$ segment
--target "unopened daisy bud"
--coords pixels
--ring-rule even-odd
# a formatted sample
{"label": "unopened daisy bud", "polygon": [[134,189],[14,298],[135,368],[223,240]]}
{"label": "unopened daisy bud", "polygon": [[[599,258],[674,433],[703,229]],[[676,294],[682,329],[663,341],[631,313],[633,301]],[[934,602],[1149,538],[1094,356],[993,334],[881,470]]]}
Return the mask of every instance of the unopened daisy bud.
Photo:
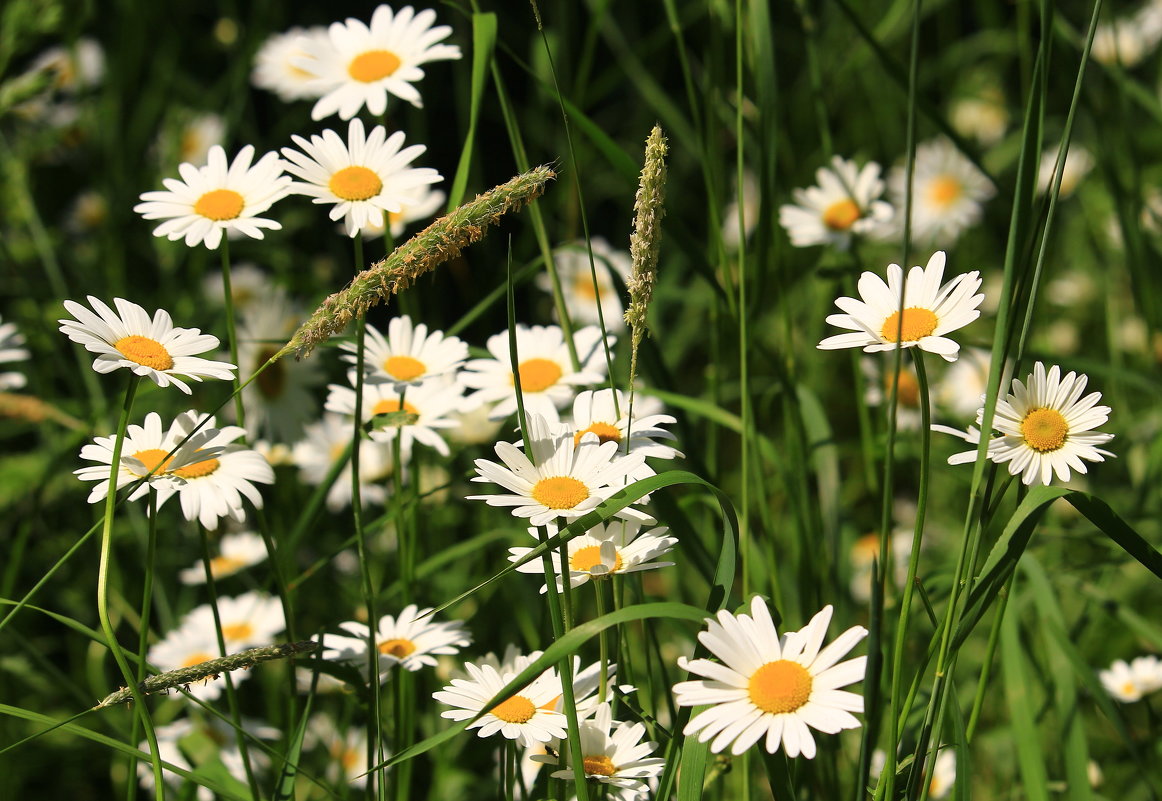
{"label": "unopened daisy bud", "polygon": [[498,223],[506,213],[516,210],[542,194],[548,182],[557,176],[548,166],[539,166],[479,196],[439,219],[370,268],[358,274],[347,287],[327,298],[274,358],[279,358],[294,350],[299,358],[307,356],[316,346],[344,328],[353,319],[364,314],[384,298],[409,287],[418,277],[460,254],[465,247],[482,239],[489,227]]}
{"label": "unopened daisy bud", "polygon": [[644,162],[635,199],[635,219],[630,241],[632,272],[627,284],[631,302],[624,316],[632,331],[631,384],[636,370],[637,350],[646,327],[646,316],[656,278],[656,270],[661,238],[661,220],[664,215],[664,197],[667,145],[660,126],[655,125],[646,141]]}

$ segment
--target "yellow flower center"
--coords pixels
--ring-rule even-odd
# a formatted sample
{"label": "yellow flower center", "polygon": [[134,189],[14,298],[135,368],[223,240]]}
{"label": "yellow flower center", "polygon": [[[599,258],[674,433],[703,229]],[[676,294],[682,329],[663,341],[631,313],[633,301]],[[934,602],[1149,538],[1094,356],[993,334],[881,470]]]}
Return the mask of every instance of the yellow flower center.
{"label": "yellow flower center", "polygon": [[1034,450],[1040,453],[1052,452],[1060,449],[1065,443],[1069,431],[1069,427],[1064,417],[1059,411],[1049,408],[1033,409],[1025,416],[1020,425],[1020,431],[1027,445]]}
{"label": "yellow flower center", "polygon": [[339,759],[341,765],[346,773],[350,773],[354,771],[360,763],[361,753],[356,749],[347,748],[343,750]]}
{"label": "yellow flower center", "polygon": [[963,183],[954,176],[945,174],[934,178],[930,183],[928,189],[928,197],[931,204],[941,207],[947,207],[960,198],[964,191]]}
{"label": "yellow flower center", "polygon": [[621,432],[613,425],[603,422],[595,422],[587,428],[577,431],[574,436],[574,440],[575,446],[579,445],[584,434],[589,433],[593,433],[597,435],[601,443],[610,442],[610,441],[617,442],[621,441]]}
{"label": "yellow flower center", "polygon": [[424,374],[427,369],[424,363],[410,356],[389,356],[382,365],[384,371],[395,379],[402,381],[409,381]]}
{"label": "yellow flower center", "polygon": [[1128,680],[1121,686],[1121,690],[1124,695],[1129,697],[1137,694],[1137,686],[1132,680]]}
{"label": "yellow flower center", "polygon": [[205,460],[196,462],[173,471],[174,475],[187,479],[203,478],[214,473],[220,466],[219,460],[215,458]]}
{"label": "yellow flower center", "polygon": [[522,724],[528,722],[536,714],[536,709],[532,702],[527,698],[516,694],[490,710],[491,714],[501,720],[510,723]]}
{"label": "yellow flower center", "polygon": [[234,572],[246,566],[246,561],[233,557],[223,556],[219,556],[211,559],[210,565],[211,573],[214,577],[220,577]]}
{"label": "yellow flower center", "polygon": [[197,652],[187,657],[179,667],[191,667],[216,658],[207,652]]}
{"label": "yellow flower center", "polygon": [[387,50],[370,50],[362,53],[352,59],[348,66],[348,74],[354,80],[365,83],[372,83],[389,76],[395,72],[401,64],[400,58],[392,52]]}
{"label": "yellow flower center", "polygon": [[[920,399],[920,387],[916,377],[910,370],[902,370],[897,376],[896,386],[897,390],[897,395],[900,405],[913,408],[919,407]],[[885,394],[890,393],[892,383],[890,377],[885,377]]]}
{"label": "yellow flower center", "polygon": [[822,221],[826,227],[834,231],[846,231],[862,216],[859,206],[850,198],[845,198],[830,205],[823,211]]}
{"label": "yellow flower center", "polygon": [[583,757],[583,770],[587,776],[599,775],[608,777],[613,776],[616,772],[616,768],[610,757],[603,755],[595,755]]}
{"label": "yellow flower center", "polygon": [[533,358],[520,363],[519,367],[521,387],[522,392],[542,392],[555,384],[563,376],[563,371],[558,363],[549,359],[539,358]]}
{"label": "yellow flower center", "polygon": [[573,509],[588,498],[590,494],[586,485],[577,479],[567,476],[540,479],[534,486],[531,493],[534,500],[550,509]]}
{"label": "yellow flower center", "polygon": [[366,167],[360,166],[349,166],[335,172],[330,179],[328,185],[330,191],[340,199],[350,201],[363,201],[376,196],[380,193],[383,187],[383,183],[378,174]]}
{"label": "yellow flower center", "polygon": [[[285,389],[287,381],[287,375],[284,363],[280,360],[268,366],[258,377],[256,381],[259,391],[265,398],[273,400],[281,397]],[[266,364],[268,360],[278,352],[276,348],[263,348],[255,359],[255,369]]]}
{"label": "yellow flower center", "polygon": [[254,634],[254,628],[247,622],[241,622],[232,624],[224,625],[222,629],[222,635],[224,640],[229,641],[240,641],[250,639]]}
{"label": "yellow flower center", "polygon": [[[934,312],[928,309],[920,307],[910,307],[903,310],[903,321],[900,333],[902,341],[909,342],[914,342],[932,334],[939,322]],[[885,321],[880,332],[883,339],[889,342],[896,342],[897,331],[900,326],[900,312],[893,312]]]}
{"label": "yellow flower center", "polygon": [[411,640],[400,638],[386,640],[378,644],[377,649],[379,653],[395,657],[401,659],[411,654],[416,650],[416,646]]}
{"label": "yellow flower center", "polygon": [[167,451],[160,449],[147,449],[130,454],[132,457],[142,462],[145,467],[145,471],[142,475],[150,474],[159,475],[166,471],[166,467],[162,463],[166,461]]}
{"label": "yellow flower center", "polygon": [[131,335],[120,339],[114,343],[115,349],[129,360],[144,366],[160,371],[171,370],[174,366],[174,360],[165,347],[157,341],[143,336]]}
{"label": "yellow flower center", "polygon": [[[570,558],[571,570],[589,572],[594,567],[602,563],[600,552],[600,546],[594,545],[578,549]],[[609,572],[618,572],[624,564],[620,552],[615,552],[615,562]]]}
{"label": "yellow flower center", "polygon": [[216,189],[203,194],[194,204],[194,213],[214,221],[222,221],[234,219],[240,216],[245,205],[244,199],[240,193],[229,189]]}
{"label": "yellow flower center", "polygon": [[389,414],[402,411],[419,416],[420,411],[410,403],[405,402],[401,404],[399,400],[385,399],[376,403],[371,412],[372,416],[384,414]]}
{"label": "yellow flower center", "polygon": [[812,678],[808,672],[801,664],[788,660],[778,660],[762,665],[752,676],[748,685],[748,693],[751,701],[762,711],[773,714],[790,713],[804,706],[809,699],[812,688]]}
{"label": "yellow flower center", "polygon": [[595,302],[599,296],[595,290],[591,275],[586,274],[573,282],[573,292],[575,296],[588,302]]}

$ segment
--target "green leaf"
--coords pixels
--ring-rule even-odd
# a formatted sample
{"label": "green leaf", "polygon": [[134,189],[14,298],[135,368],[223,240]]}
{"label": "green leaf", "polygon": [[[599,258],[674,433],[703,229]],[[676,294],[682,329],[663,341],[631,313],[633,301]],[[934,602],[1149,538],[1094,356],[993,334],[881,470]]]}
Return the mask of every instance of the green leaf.
{"label": "green leaf", "polygon": [[496,39],[497,25],[497,16],[493,13],[474,13],[472,17],[473,37],[473,52],[469,122],[456,172],[449,194],[446,211],[450,212],[459,206],[464,196],[471,164],[472,154],[485,82],[488,74]]}
{"label": "green leaf", "polygon": [[1012,734],[1011,741],[1016,751],[1025,796],[1031,801],[1049,801],[1048,777],[1036,724],[1037,714],[1034,698],[1034,689],[1029,677],[1017,619],[1019,604],[1011,601],[1001,624],[1001,663]]}

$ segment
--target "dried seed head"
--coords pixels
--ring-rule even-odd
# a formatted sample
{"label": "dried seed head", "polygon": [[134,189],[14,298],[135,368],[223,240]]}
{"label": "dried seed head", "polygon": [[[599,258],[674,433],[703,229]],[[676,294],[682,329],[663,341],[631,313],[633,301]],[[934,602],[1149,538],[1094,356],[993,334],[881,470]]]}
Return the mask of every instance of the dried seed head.
{"label": "dried seed head", "polygon": [[632,353],[631,360],[631,386],[636,370],[637,350],[646,328],[646,317],[656,279],[656,272],[661,239],[661,221],[664,215],[664,195],[666,172],[667,141],[659,125],[655,125],[646,141],[644,163],[635,200],[635,219],[630,241],[632,272],[626,284],[631,299],[624,317],[631,330]]}

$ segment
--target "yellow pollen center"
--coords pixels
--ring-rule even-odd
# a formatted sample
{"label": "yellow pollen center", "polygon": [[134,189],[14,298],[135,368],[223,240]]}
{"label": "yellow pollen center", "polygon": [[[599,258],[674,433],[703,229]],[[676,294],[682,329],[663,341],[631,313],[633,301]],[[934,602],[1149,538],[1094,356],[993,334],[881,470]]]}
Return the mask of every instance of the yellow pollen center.
{"label": "yellow pollen center", "polygon": [[[902,341],[909,342],[914,342],[932,334],[937,326],[939,321],[934,312],[928,309],[920,307],[910,307],[903,310],[903,321],[900,333]],[[885,321],[880,332],[883,339],[889,342],[896,342],[897,331],[900,326],[900,312],[894,312]]]}
{"label": "yellow pollen center", "polygon": [[534,485],[531,494],[534,500],[550,509],[573,509],[590,496],[589,490],[583,482],[568,476],[560,476],[541,479]]}
{"label": "yellow pollen center", "polygon": [[372,410],[372,416],[376,415],[393,413],[401,411],[416,415],[420,414],[419,410],[411,404],[405,401],[402,405],[398,400],[385,399],[376,403]]}
{"label": "yellow pollen center", "polygon": [[427,369],[424,363],[410,356],[390,356],[383,362],[383,369],[387,374],[400,381],[409,381],[423,375]]}
{"label": "yellow pollen center", "polygon": [[1122,685],[1121,689],[1123,693],[1127,696],[1132,696],[1137,694],[1137,687],[1133,681],[1127,681]]}
{"label": "yellow pollen center", "polygon": [[[897,375],[897,396],[901,406],[918,408],[920,399],[920,390],[917,378],[911,371],[903,370]],[[892,383],[889,376],[885,381],[885,394],[890,393]]]}
{"label": "yellow pollen center", "polygon": [[573,282],[573,289],[574,295],[589,302],[593,302],[597,300],[598,295],[595,290],[591,275],[586,275]]}
{"label": "yellow pollen center", "polygon": [[214,473],[220,466],[219,460],[215,458],[205,460],[193,463],[173,471],[173,474],[182,478],[189,479],[203,478]]}
{"label": "yellow pollen center", "polygon": [[[594,567],[602,563],[600,555],[600,546],[594,545],[578,549],[570,558],[571,570],[589,572]],[[610,568],[610,573],[619,571],[624,564],[620,552],[615,552],[615,564]]]}
{"label": "yellow pollen center", "polygon": [[946,207],[952,204],[963,194],[964,188],[960,180],[950,175],[941,175],[932,180],[929,185],[928,192],[929,201],[935,206]]}
{"label": "yellow pollen center", "polygon": [[359,765],[361,756],[360,752],[355,749],[346,749],[342,751],[339,761],[346,772],[352,772]]}
{"label": "yellow pollen center", "polygon": [[199,652],[190,655],[179,667],[190,667],[214,659],[214,656],[205,652]]}
{"label": "yellow pollen center", "polygon": [[247,622],[231,624],[222,626],[222,635],[224,640],[240,641],[250,639],[254,633],[253,627]]}
{"label": "yellow pollen center", "polygon": [[222,221],[234,219],[240,216],[245,205],[244,198],[238,192],[228,189],[216,189],[203,194],[195,203],[194,212],[203,217],[216,221]]}
{"label": "yellow pollen center", "polygon": [[522,724],[528,722],[536,714],[536,708],[530,700],[522,696],[516,695],[506,700],[490,710],[491,714],[499,719],[508,723]]}
{"label": "yellow pollen center", "polygon": [[400,58],[392,52],[387,50],[370,50],[362,53],[352,59],[348,66],[348,74],[354,80],[365,83],[372,83],[387,77],[394,73],[401,64]]}
{"label": "yellow pollen center", "polygon": [[542,392],[554,385],[561,377],[563,373],[561,368],[555,361],[541,358],[533,358],[520,363],[519,367],[521,387],[522,392]]}
{"label": "yellow pollen center", "polygon": [[245,566],[245,562],[234,557],[222,556],[211,558],[210,566],[212,576],[218,577],[235,572]]}
{"label": "yellow pollen center", "polygon": [[164,346],[155,340],[137,335],[132,335],[119,339],[114,345],[115,349],[129,360],[144,366],[160,371],[171,370],[174,366],[174,360]]}
{"label": "yellow pollen center", "polygon": [[167,451],[160,449],[148,449],[136,452],[130,455],[142,462],[145,467],[145,471],[142,475],[151,473],[156,476],[165,472],[166,468],[162,463],[166,457]]}
{"label": "yellow pollen center", "polygon": [[1068,435],[1069,427],[1065,419],[1059,411],[1049,408],[1033,409],[1025,416],[1020,425],[1020,431],[1027,445],[1034,450],[1040,453],[1056,451],[1063,447]]}
{"label": "yellow pollen center", "polygon": [[862,216],[858,205],[850,198],[845,198],[830,205],[823,211],[822,221],[826,227],[834,231],[846,231]]}
{"label": "yellow pollen center", "polygon": [[603,755],[596,755],[592,756],[584,756],[583,761],[583,768],[586,775],[591,776],[596,775],[610,777],[616,773],[616,768],[610,757]]}
{"label": "yellow pollen center", "polygon": [[615,426],[608,423],[600,422],[595,422],[587,428],[577,431],[574,436],[574,440],[575,446],[579,445],[584,434],[589,433],[593,433],[597,435],[601,443],[610,442],[620,442],[621,438],[621,433]]}
{"label": "yellow pollen center", "polygon": [[383,183],[378,174],[366,167],[360,166],[349,166],[335,172],[330,179],[328,185],[331,192],[342,200],[353,201],[363,201],[378,195],[383,188]]}
{"label": "yellow pollen center", "polygon": [[[280,360],[266,367],[256,380],[259,391],[265,398],[273,400],[282,396],[287,384],[287,375],[284,363]],[[275,356],[278,350],[274,348],[263,348],[255,359],[255,369],[266,364],[271,357]]]}
{"label": "yellow pollen center", "polygon": [[411,654],[416,650],[416,646],[411,640],[399,638],[387,640],[378,644],[377,649],[381,654],[392,656],[401,659]]}
{"label": "yellow pollen center", "polygon": [[788,660],[779,660],[762,665],[752,676],[748,685],[748,693],[751,701],[760,709],[767,713],[776,714],[790,713],[804,706],[809,699],[812,688],[812,678],[806,669],[798,663]]}

